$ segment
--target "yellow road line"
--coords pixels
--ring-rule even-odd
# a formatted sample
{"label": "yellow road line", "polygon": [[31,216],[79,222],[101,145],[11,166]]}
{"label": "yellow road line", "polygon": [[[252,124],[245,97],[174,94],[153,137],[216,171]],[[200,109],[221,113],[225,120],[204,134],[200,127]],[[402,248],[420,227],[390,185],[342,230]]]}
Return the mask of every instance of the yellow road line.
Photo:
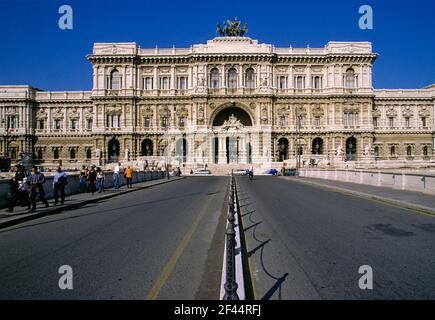
{"label": "yellow road line", "polygon": [[[198,226],[205,215],[209,211],[207,210],[214,197],[215,196],[211,196],[204,205],[188,231],[176,249],[174,253],[170,259],[166,264],[157,280],[148,294],[146,300],[155,300],[171,274],[183,252],[190,242]],[[213,193],[217,194],[218,190]]]}

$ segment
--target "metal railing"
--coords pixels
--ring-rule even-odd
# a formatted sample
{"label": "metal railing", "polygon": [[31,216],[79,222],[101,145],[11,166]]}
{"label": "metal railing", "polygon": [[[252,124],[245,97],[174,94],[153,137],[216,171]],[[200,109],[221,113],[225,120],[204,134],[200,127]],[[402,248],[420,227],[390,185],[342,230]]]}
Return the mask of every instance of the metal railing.
{"label": "metal railing", "polygon": [[228,222],[226,232],[226,281],[224,285],[225,293],[223,300],[239,300],[239,297],[237,293],[238,285],[236,281],[236,263],[235,258],[236,254],[235,249],[237,244],[236,241],[235,220],[235,216],[237,208],[238,200],[236,184],[233,172],[232,171],[230,181],[230,187],[228,209]]}

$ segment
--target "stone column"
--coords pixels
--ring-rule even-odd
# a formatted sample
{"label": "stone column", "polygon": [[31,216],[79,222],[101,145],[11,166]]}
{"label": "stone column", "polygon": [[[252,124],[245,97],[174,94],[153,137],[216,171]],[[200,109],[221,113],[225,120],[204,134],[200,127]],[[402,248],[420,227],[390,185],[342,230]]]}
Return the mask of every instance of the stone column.
{"label": "stone column", "polygon": [[225,164],[227,163],[226,154],[226,136],[221,134],[219,136],[219,146],[218,163],[221,164]]}

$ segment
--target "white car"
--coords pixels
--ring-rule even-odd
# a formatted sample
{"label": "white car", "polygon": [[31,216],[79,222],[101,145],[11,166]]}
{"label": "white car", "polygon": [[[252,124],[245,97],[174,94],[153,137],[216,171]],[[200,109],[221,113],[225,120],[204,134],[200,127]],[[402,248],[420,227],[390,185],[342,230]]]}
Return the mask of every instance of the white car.
{"label": "white car", "polygon": [[247,174],[249,170],[247,169],[238,169],[236,170],[232,171],[234,172],[230,171],[229,171],[228,175],[231,175],[232,172],[235,176],[246,175],[247,175]]}
{"label": "white car", "polygon": [[192,174],[194,175],[198,175],[203,176],[211,175],[211,171],[207,169],[201,169],[196,171]]}

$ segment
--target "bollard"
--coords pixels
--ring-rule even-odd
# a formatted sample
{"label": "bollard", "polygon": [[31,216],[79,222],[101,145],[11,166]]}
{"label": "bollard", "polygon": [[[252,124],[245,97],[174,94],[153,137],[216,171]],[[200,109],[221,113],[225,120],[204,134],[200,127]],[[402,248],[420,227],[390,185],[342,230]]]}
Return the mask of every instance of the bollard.
{"label": "bollard", "polygon": [[234,177],[232,173],[230,183],[229,207],[228,218],[228,224],[225,234],[226,232],[226,281],[224,285],[225,293],[223,300],[239,300],[237,293],[238,285],[236,281],[235,258],[235,248],[237,244],[235,238],[235,228],[234,224],[235,220],[235,209],[234,211],[236,195],[235,194],[236,191],[234,181]]}

